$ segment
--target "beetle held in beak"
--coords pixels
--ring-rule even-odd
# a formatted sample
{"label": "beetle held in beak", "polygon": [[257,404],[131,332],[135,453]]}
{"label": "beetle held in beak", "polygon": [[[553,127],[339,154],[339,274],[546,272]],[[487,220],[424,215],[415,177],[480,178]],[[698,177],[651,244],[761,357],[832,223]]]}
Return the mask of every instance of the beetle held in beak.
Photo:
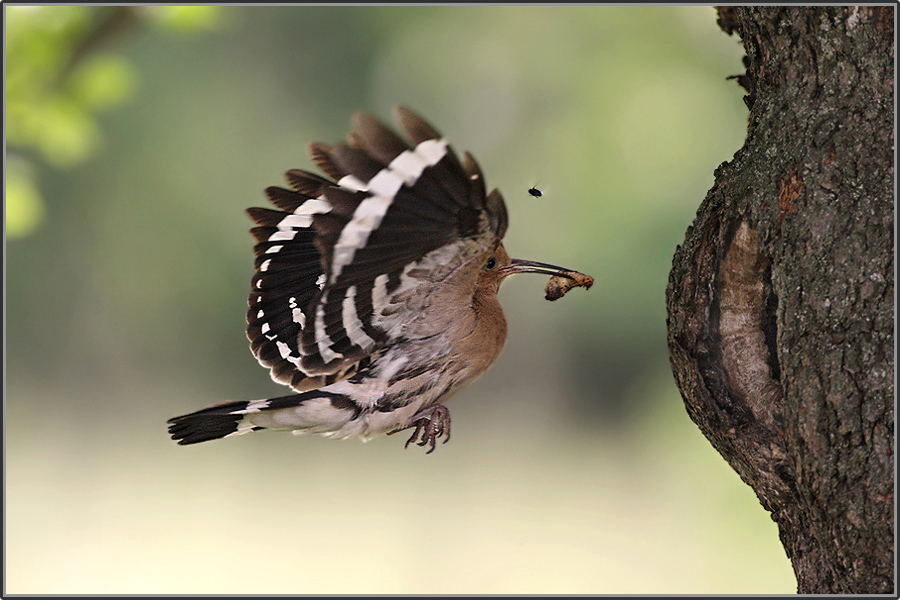
{"label": "beetle held in beak", "polygon": [[575,287],[583,287],[588,290],[593,284],[593,278],[582,273],[565,268],[540,262],[517,259],[512,259],[509,264],[500,270],[506,276],[521,273],[534,273],[552,275],[545,289],[545,299],[552,301],[562,297],[571,289]]}

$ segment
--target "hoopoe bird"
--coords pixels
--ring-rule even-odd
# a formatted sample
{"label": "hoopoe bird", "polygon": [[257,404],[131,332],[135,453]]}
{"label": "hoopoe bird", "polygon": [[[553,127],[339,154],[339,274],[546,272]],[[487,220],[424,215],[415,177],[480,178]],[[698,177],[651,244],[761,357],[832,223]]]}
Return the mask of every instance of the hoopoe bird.
{"label": "hoopoe bird", "polygon": [[551,274],[546,293],[552,301],[576,285],[587,288],[594,282],[589,276],[553,265],[510,258],[502,243],[508,220],[504,199],[496,189],[488,193],[480,167],[467,152],[460,161],[449,144],[433,127],[407,109],[399,107],[394,112],[411,145],[369,115],[357,113],[347,144],[310,144],[311,159],[329,178],[294,168],[285,174],[291,189],[268,187],[267,196],[278,209],[250,208],[247,212],[255,222],[255,268],[249,301],[247,334],[254,354],[276,382],[290,386],[295,393],[276,398],[224,403],[168,420],[170,434],[180,445],[191,444],[262,430],[289,430],[295,433],[367,440],[379,435],[414,429],[405,446],[415,441],[433,451],[437,440],[450,438],[450,415],[443,403],[457,391],[486,372],[499,355],[507,336],[507,323],[497,295],[502,281],[516,273]]}

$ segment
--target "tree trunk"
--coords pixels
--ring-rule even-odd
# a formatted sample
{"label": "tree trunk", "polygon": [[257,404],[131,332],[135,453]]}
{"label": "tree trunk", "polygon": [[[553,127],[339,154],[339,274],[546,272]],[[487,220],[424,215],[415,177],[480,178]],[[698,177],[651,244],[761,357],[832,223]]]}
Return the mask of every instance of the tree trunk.
{"label": "tree trunk", "polygon": [[675,254],[667,291],[668,339],[672,368],[690,417],[770,511],[795,572],[800,593],[894,593],[893,436],[894,208],[894,7],[720,7],[719,24],[726,33],[738,32],[744,44],[746,73],[738,76],[750,111],[746,144],[715,172],[715,181]]}

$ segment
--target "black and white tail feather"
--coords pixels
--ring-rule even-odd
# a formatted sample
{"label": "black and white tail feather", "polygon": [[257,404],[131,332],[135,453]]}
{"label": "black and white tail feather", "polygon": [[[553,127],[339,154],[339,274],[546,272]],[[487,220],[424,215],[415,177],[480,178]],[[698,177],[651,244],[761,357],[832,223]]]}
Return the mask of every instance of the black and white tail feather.
{"label": "black and white tail feather", "polygon": [[357,113],[347,144],[313,144],[309,147],[313,161],[330,179],[298,169],[286,173],[289,188],[271,187],[265,191],[276,209],[248,208],[254,227],[256,272],[251,281],[247,333],[253,353],[275,381],[291,387],[297,394],[271,399],[230,402],[171,419],[169,432],[179,444],[192,444],[268,428],[363,439],[412,427],[422,446],[449,432],[449,413],[437,402],[474,376],[446,360],[448,349],[439,337],[444,324],[437,311],[421,317],[421,302],[437,293],[442,280],[468,259],[499,242],[506,230],[507,216],[503,199],[496,190],[487,195],[480,168],[466,152],[461,162],[439,132],[410,111],[398,106],[395,115],[409,139],[409,144],[370,116]]}

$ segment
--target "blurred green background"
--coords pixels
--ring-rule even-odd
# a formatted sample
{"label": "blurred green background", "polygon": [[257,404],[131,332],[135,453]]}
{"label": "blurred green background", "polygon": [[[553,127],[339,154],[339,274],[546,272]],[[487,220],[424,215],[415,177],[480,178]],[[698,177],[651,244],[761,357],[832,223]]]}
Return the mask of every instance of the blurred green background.
{"label": "blurred green background", "polygon": [[[795,580],[772,519],[686,416],[667,361],[664,294],[672,255],[713,180],[712,171],[742,145],[747,113],[739,87],[725,77],[742,71],[740,42],[718,30],[712,7],[507,6],[393,7],[5,7],[7,43],[6,592],[18,594],[261,593],[518,594],[794,593]],[[513,256],[569,266],[595,276],[597,285],[550,304],[543,299],[543,276],[516,277],[500,291],[511,329],[506,349],[490,373],[452,400],[453,440],[430,456],[396,436],[363,443],[263,433],[182,448],[167,439],[165,419],[227,400],[286,394],[253,359],[243,332],[253,244],[244,208],[266,203],[262,190],[294,167],[312,169],[307,143],[343,139],[356,109],[390,120],[390,109],[401,102],[417,111],[481,163],[489,186],[503,190],[511,217],[505,245]],[[546,193],[539,199],[526,193],[535,184]]]}

